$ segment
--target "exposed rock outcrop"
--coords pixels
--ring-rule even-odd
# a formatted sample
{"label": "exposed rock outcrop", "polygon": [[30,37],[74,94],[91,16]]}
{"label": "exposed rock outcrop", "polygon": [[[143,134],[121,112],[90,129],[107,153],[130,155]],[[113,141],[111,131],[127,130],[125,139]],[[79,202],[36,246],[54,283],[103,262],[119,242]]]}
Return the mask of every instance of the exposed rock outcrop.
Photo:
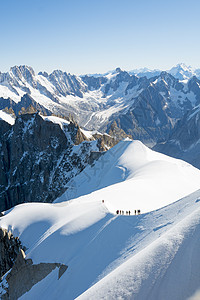
{"label": "exposed rock outcrop", "polygon": [[162,143],[158,143],[153,149],[155,150],[176,158],[182,159],[194,165],[195,167],[200,168],[200,106],[197,107],[190,111],[185,114],[184,117],[177,122],[168,140]]}
{"label": "exposed rock outcrop", "polygon": [[84,169],[91,159],[91,153],[95,151],[99,152],[98,141],[86,142],[87,139],[81,131],[78,125],[71,122],[65,129],[65,133],[58,124],[52,122],[46,121],[37,114],[25,114],[17,117],[14,125],[12,126],[1,120],[0,151],[0,211],[8,209],[19,203],[30,202],[51,202],[64,192],[67,188],[67,182],[73,177]]}
{"label": "exposed rock outcrop", "polygon": [[1,289],[0,295],[2,300],[7,300],[9,299],[16,300],[31,289],[35,285],[47,276],[56,268],[58,268],[58,281],[67,269],[67,266],[59,263],[47,263],[33,264],[33,261],[30,259],[26,259],[24,251],[21,249],[11,270],[4,277],[1,283]]}
{"label": "exposed rock outcrop", "polygon": [[20,250],[22,248],[20,240],[16,237],[15,238],[11,232],[12,231],[8,231],[5,229],[0,228],[0,277],[4,275],[13,265]]}

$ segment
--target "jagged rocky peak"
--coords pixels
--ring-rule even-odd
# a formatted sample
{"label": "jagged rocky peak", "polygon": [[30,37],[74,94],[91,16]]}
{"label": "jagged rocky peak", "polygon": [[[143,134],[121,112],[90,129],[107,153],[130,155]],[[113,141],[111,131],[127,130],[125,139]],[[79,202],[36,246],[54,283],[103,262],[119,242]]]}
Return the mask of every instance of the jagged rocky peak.
{"label": "jagged rocky peak", "polygon": [[31,258],[26,258],[25,252],[21,249],[20,249],[12,267],[9,272],[5,274],[1,280],[0,285],[0,298],[3,300],[14,299],[18,299],[30,290],[34,285],[38,283],[50,274],[54,270],[58,267],[58,281],[69,267],[64,264],[53,262],[55,263],[44,263],[34,264]]}
{"label": "jagged rocky peak", "polygon": [[[157,75],[154,79],[153,77],[153,82],[156,86],[158,88],[163,92],[163,91],[168,93],[170,89],[170,88],[174,88],[178,91],[180,91],[184,89],[184,85],[176,78],[169,73],[165,71],[162,71],[158,77]],[[169,95],[170,97],[170,94]]]}
{"label": "jagged rocky peak", "polygon": [[117,72],[116,80],[121,81],[127,81],[129,82],[132,76],[127,72],[126,71],[122,71],[120,68],[116,68],[116,74]]}
{"label": "jagged rocky peak", "polygon": [[171,86],[172,84],[173,86],[174,82],[178,81],[177,79],[167,72],[165,71],[163,71],[160,73],[160,77],[163,81],[164,79],[166,83]]}
{"label": "jagged rocky peak", "polygon": [[14,76],[19,78],[24,77],[24,79],[28,81],[28,79],[33,77],[34,75],[35,77],[35,73],[32,67],[24,65],[19,65],[21,66],[15,66],[10,68],[10,71]]}
{"label": "jagged rocky peak", "polygon": [[76,121],[72,120],[71,120],[69,125],[68,126],[68,130],[71,136],[71,138],[74,144],[77,145],[78,145],[84,141],[88,140],[86,136],[84,134],[80,129],[80,127]]}
{"label": "jagged rocky peak", "polygon": [[113,121],[110,127],[109,131],[109,135],[113,136],[114,138],[115,136],[115,141],[119,141],[123,139],[128,137],[131,138],[132,138],[131,135],[126,134],[124,130],[121,128],[120,127],[120,121],[118,120],[119,125],[118,126],[116,121]]}
{"label": "jagged rocky peak", "polygon": [[122,72],[121,68],[119,67],[118,67],[114,70],[118,73]]}
{"label": "jagged rocky peak", "polygon": [[39,72],[38,75],[40,75],[46,78],[49,76],[47,72],[45,71],[43,72]]}
{"label": "jagged rocky peak", "polygon": [[112,77],[108,76],[109,79],[110,77],[110,81],[106,84],[104,88],[105,92],[105,96],[110,93],[112,93],[118,90],[120,86],[120,84],[125,83],[126,83],[125,91],[124,91],[126,95],[128,89],[133,88],[138,82],[138,77],[134,75],[130,75],[128,72],[124,71],[123,72],[120,68],[116,68],[115,72],[112,73],[111,76]]}
{"label": "jagged rocky peak", "polygon": [[25,84],[26,86],[26,82],[29,83],[32,87],[36,87],[37,86],[35,78],[35,73],[32,67],[24,65],[20,66],[17,66],[11,67],[9,74],[10,76],[13,80],[14,85],[18,86],[19,84],[19,80],[23,85]]}
{"label": "jagged rocky peak", "polygon": [[195,144],[200,140],[200,107],[198,106],[193,109],[187,113],[185,115],[175,126],[170,137],[170,139],[177,142],[180,146],[183,151],[185,151],[191,147]]}
{"label": "jagged rocky peak", "polygon": [[[193,79],[189,83],[180,81],[167,72],[163,72],[158,76],[149,79],[145,77],[138,77],[118,68],[115,70],[99,76],[76,76],[60,70],[53,71],[51,74],[43,73],[36,75],[28,66],[21,66],[17,67],[13,67],[13,73],[0,75],[0,109],[13,109],[15,115],[23,113],[39,111],[43,115],[59,115],[65,117],[72,113],[80,125],[87,129],[103,131],[105,132],[114,120],[121,119],[121,127],[127,134],[131,134],[135,138],[140,138],[145,144],[147,135],[156,142],[163,131],[157,130],[158,124],[160,128],[164,125],[162,115],[167,113],[167,118],[173,118],[174,123],[189,109],[200,103],[200,86],[198,81]],[[154,114],[155,117],[151,118],[152,108],[149,106],[153,106]],[[129,117],[122,120],[124,115],[128,113]],[[154,132],[158,132],[158,136],[154,137]],[[146,121],[152,119],[151,125]],[[126,120],[135,118],[130,122]],[[134,115],[135,108],[138,109]],[[6,82],[1,83],[6,78]],[[160,115],[156,117],[156,112]],[[144,130],[147,132],[143,135]]]}
{"label": "jagged rocky peak", "polygon": [[167,141],[163,143],[158,143],[154,148],[155,150],[176,158],[182,159],[192,164],[196,167],[200,168],[200,106],[198,106],[184,114],[184,117],[179,120],[176,124],[171,133]]}
{"label": "jagged rocky peak", "polygon": [[37,113],[33,114],[26,114],[18,116],[13,126],[7,126],[0,137],[0,151],[2,154],[0,158],[0,211],[6,210],[20,203],[29,202],[51,202],[63,193],[67,188],[67,183],[90,163],[99,156],[93,156],[92,152],[99,152],[100,147],[99,142],[92,137],[91,141],[88,140],[77,123],[63,120],[66,126],[62,128],[60,118],[58,123],[44,119]]}
{"label": "jagged rocky peak", "polygon": [[171,68],[168,72],[180,80],[185,80],[186,78],[186,80],[190,78],[195,75],[195,71],[191,66],[187,66],[187,65],[183,63],[180,63],[175,66],[176,67]]}
{"label": "jagged rocky peak", "polygon": [[[31,139],[32,144],[27,144],[28,148],[30,148],[26,150],[32,150],[33,144],[35,148],[40,148],[40,150],[46,149],[48,147],[52,148],[59,152],[60,150],[66,148],[67,140],[65,135],[58,124],[55,124],[51,122],[44,122],[41,116],[37,113],[33,114],[24,114],[16,118],[15,124],[13,127],[13,131],[16,137],[20,136],[23,140],[27,137],[30,141]],[[14,143],[16,142],[18,141],[14,141]]]}
{"label": "jagged rocky peak", "polygon": [[94,76],[83,75],[85,76],[81,76],[81,78],[85,84],[87,84],[89,90],[97,90],[104,84],[109,80],[105,77],[101,76],[96,77]]}
{"label": "jagged rocky peak", "polygon": [[0,136],[2,136],[11,129],[11,125],[7,122],[4,120],[0,119]]}
{"label": "jagged rocky peak", "polygon": [[35,75],[34,71],[31,66],[22,65],[20,66],[15,66],[11,67],[9,72],[4,73],[0,73],[0,82],[5,82],[6,80],[9,84],[10,83],[14,84],[18,86],[18,81],[26,81],[30,83]]}
{"label": "jagged rocky peak", "polygon": [[72,75],[69,73],[64,72],[60,70],[54,70],[48,77],[49,81],[53,84],[61,95],[66,96],[72,94],[72,95],[76,95],[82,98],[83,96],[83,92],[85,92],[88,90],[86,84],[82,81],[80,77],[73,75]]}
{"label": "jagged rocky peak", "polygon": [[188,84],[188,88],[189,90],[194,92],[195,94],[199,94],[200,80],[195,76],[193,76],[190,80],[189,78]]}
{"label": "jagged rocky peak", "polygon": [[13,265],[18,255],[18,254],[22,248],[21,242],[20,242],[19,238],[13,236],[12,232],[2,228],[0,228],[0,277],[4,275]]}

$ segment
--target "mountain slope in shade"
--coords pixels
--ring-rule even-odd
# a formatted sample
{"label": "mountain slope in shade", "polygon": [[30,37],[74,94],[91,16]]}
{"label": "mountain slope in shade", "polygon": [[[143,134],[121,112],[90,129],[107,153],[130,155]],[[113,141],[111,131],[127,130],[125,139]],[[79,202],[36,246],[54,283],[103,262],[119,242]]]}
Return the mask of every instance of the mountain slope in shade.
{"label": "mountain slope in shade", "polygon": [[185,114],[185,115],[182,119],[178,121],[173,130],[167,141],[162,143],[158,143],[153,149],[160,152],[170,156],[182,159],[190,163],[196,167],[200,168],[200,106],[197,106],[192,110]]}
{"label": "mountain slope in shade", "polygon": [[[103,188],[105,184],[102,177],[99,186],[100,190],[72,200],[53,204],[33,203],[19,205],[8,211],[0,219],[0,227],[11,230],[21,241],[26,248],[26,259],[32,258],[34,264],[47,263],[61,263],[69,267],[58,281],[58,269],[54,269],[51,273],[25,293],[20,299],[36,299],[40,298],[57,299],[102,299],[115,299],[119,296],[123,299],[152,299],[157,300],[164,299],[185,300],[199,289],[199,261],[200,195],[199,190],[175,202],[179,196],[180,182],[182,182],[182,193],[188,194],[199,187],[200,171],[185,163],[154,152],[137,142],[123,141],[122,147],[116,146],[116,152],[105,174],[102,169],[96,170],[97,174],[92,174],[96,178],[101,174],[110,178],[109,187]],[[149,190],[152,177],[157,183],[157,187],[153,194],[149,193],[145,201],[149,203],[148,213],[140,215],[118,215],[111,213],[121,206],[122,210],[125,203],[129,204],[129,208],[134,206],[133,195],[138,184],[142,195],[143,190]],[[161,176],[161,171],[171,170],[162,177],[166,188],[159,186],[158,175]],[[101,193],[109,188],[109,192],[103,202]],[[0,285],[0,294],[4,293],[6,277],[4,277],[4,286]],[[122,184],[130,182],[129,189],[123,190]],[[120,190],[127,194],[117,198]],[[151,210],[164,205],[166,206],[154,211]],[[158,203],[157,195],[162,190]],[[95,180],[88,183],[93,187]],[[190,267],[190,273],[184,271]],[[145,203],[140,198],[140,204]],[[116,186],[120,186],[120,189],[116,190]],[[84,183],[80,181],[80,187]],[[88,170],[86,175],[90,175]],[[143,185],[140,185],[142,179]]]}

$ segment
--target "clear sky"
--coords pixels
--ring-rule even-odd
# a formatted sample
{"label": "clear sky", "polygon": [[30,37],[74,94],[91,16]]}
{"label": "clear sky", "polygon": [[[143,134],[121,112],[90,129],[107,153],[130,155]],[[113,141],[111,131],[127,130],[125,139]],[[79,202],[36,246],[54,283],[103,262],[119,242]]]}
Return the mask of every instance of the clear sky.
{"label": "clear sky", "polygon": [[76,74],[93,73],[101,73],[119,67],[126,70],[143,67],[168,69],[180,62],[183,62],[194,67],[200,67],[200,40],[199,36],[200,28],[200,0],[96,0],[0,0],[0,20],[1,24],[0,37],[0,72],[8,71],[11,66],[24,64],[32,66],[36,72],[43,71],[51,72],[52,70],[57,69]]}

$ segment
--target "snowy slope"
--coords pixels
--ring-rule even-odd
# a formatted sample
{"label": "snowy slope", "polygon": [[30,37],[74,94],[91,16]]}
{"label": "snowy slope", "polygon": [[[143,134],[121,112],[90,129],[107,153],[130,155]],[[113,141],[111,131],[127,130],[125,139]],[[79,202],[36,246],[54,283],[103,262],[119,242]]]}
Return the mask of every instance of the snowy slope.
{"label": "snowy slope", "polygon": [[[157,223],[159,218],[161,222],[158,227],[153,228],[153,232],[160,231],[156,238],[149,241],[148,245],[140,251],[135,250],[136,255],[131,255],[118,267],[98,282],[77,299],[81,300],[88,299],[112,299],[165,300],[171,299],[176,300],[178,299],[183,300],[195,294],[199,291],[200,285],[199,281],[200,275],[200,265],[199,252],[200,242],[199,238],[200,230],[200,209],[198,204],[194,211],[190,211],[191,207],[199,202],[199,192],[174,204],[158,211],[145,217],[142,222],[142,230],[147,232],[148,221],[150,221],[150,227],[152,219]],[[183,205],[188,205],[188,214],[183,217]],[[127,252],[134,252],[134,247],[130,247],[130,242]],[[168,222],[162,223],[163,217],[168,218]],[[178,217],[178,222],[170,218],[172,214],[174,218]],[[194,299],[199,299],[199,293]],[[146,236],[143,240],[147,240]]]}
{"label": "snowy slope", "polygon": [[[20,299],[74,299],[85,292],[79,299],[128,299],[135,294],[135,299],[143,300],[147,299],[157,300],[164,299],[183,300],[195,292],[199,285],[200,268],[199,264],[200,196],[200,190],[190,196],[159,210],[140,216],[113,216],[100,201],[76,200],[60,204],[29,204],[19,205],[1,219],[1,226],[12,229],[14,233],[19,235],[23,243],[28,247],[27,256],[32,258],[34,263],[47,262],[60,262],[68,265],[68,269],[58,281],[58,270],[55,270],[42,281],[37,284]],[[95,283],[93,287],[89,289]]]}
{"label": "snowy slope", "polygon": [[11,125],[13,125],[15,122],[15,118],[13,117],[9,114],[8,114],[5,112],[1,110],[0,111],[0,119],[5,121]]}
{"label": "snowy slope", "polygon": [[191,193],[200,187],[200,171],[187,163],[164,155],[151,150],[138,141],[132,141],[127,139],[120,142],[101,157],[93,167],[88,167],[68,184],[69,188],[56,202],[62,201],[88,194],[89,199],[101,199],[105,200],[107,206],[112,213],[119,209],[133,213],[135,209],[139,209],[144,213],[156,209],[173,202]]}
{"label": "snowy slope", "polygon": [[[68,269],[58,281],[58,269],[53,271],[43,280],[34,286],[20,299],[66,299],[71,300],[76,298],[85,299],[114,299],[165,300],[185,300],[199,288],[200,268],[199,252],[200,216],[200,189],[180,200],[181,195],[186,195],[200,188],[200,171],[185,163],[150,150],[139,142],[132,142],[127,140],[108,151],[104,156],[104,164],[99,160],[100,165],[96,165],[96,173],[90,183],[80,182],[80,193],[82,184],[91,185],[91,191],[97,183],[99,190],[90,194],[68,201],[53,204],[37,203],[21,204],[6,212],[4,217],[0,218],[0,226],[11,230],[22,242],[27,248],[26,254],[28,258],[32,258],[34,263],[47,262],[59,262],[67,265]],[[144,203],[148,213],[140,215],[117,215],[112,213],[117,209],[126,209],[125,204],[130,208],[135,207],[134,198],[140,198],[140,209]],[[113,151],[111,155],[106,168],[106,156],[109,151]],[[151,194],[151,186],[155,180],[156,191]],[[140,188],[133,198],[137,184]],[[66,199],[67,194],[58,200]],[[152,211],[152,210],[165,205],[165,207]],[[74,189],[78,189],[74,180]],[[91,173],[87,170],[87,177]],[[144,190],[146,199],[143,199]],[[98,176],[104,174],[104,178]],[[111,186],[105,188],[106,184]],[[100,182],[96,182],[99,177]]]}
{"label": "snowy slope", "polygon": [[197,76],[198,74],[198,69],[196,70],[190,66],[185,65],[184,63],[179,63],[181,64],[177,64],[176,66],[171,68],[168,72],[175,77],[181,80],[187,80],[194,76]]}

